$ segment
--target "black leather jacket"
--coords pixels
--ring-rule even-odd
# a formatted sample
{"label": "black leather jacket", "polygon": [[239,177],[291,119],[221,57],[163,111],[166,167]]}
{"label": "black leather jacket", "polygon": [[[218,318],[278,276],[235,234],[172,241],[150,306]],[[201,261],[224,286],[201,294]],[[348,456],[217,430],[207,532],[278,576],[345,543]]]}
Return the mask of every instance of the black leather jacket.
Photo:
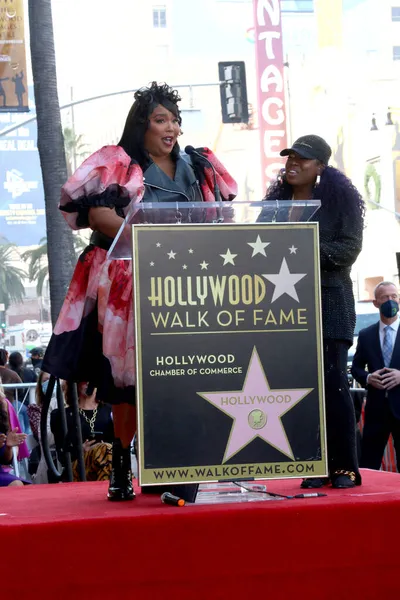
{"label": "black leather jacket", "polygon": [[182,157],[178,157],[176,164],[176,171],[174,180],[167,176],[154,162],[145,170],[144,175],[145,192],[143,197],[142,202],[175,202],[179,201],[202,202],[203,198],[199,184],[194,171],[190,164]]}

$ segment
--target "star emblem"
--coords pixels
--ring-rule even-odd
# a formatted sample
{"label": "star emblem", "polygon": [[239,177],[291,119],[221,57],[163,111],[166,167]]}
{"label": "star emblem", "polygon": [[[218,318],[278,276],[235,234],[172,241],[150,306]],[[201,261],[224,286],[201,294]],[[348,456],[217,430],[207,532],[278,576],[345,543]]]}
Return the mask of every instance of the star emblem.
{"label": "star emblem", "polygon": [[151,268],[152,267],[153,267],[155,263],[152,261],[150,263]]}
{"label": "star emblem", "polygon": [[265,247],[269,245],[271,243],[267,242],[262,242],[262,241],[259,235],[258,235],[255,242],[248,242],[247,244],[253,248],[252,258],[258,254],[260,254],[266,257]]}
{"label": "star emblem", "polygon": [[191,254],[193,254],[194,250],[193,249],[189,249],[188,252]]}
{"label": "star emblem", "polygon": [[235,265],[234,260],[235,257],[237,257],[237,254],[232,254],[229,248],[226,252],[225,254],[220,254],[220,255],[224,260],[223,266],[227,265],[225,264],[230,264]]}
{"label": "star emblem", "polygon": [[256,348],[254,347],[247,372],[243,389],[238,391],[198,392],[200,396],[215,406],[233,419],[232,427],[223,460],[225,462],[250,443],[257,436],[290,458],[295,459],[282,422],[282,417],[314,389],[271,389]]}
{"label": "star emblem", "polygon": [[161,247],[161,243],[159,242],[157,242],[156,245],[156,247]]}
{"label": "star emblem", "polygon": [[173,252],[172,250],[168,253],[167,254],[169,258],[169,260],[171,259],[175,259],[176,253],[177,252]]}
{"label": "star emblem", "polygon": [[298,249],[294,247],[294,245],[292,245],[292,247],[289,248],[290,252],[290,254],[296,254]]}
{"label": "star emblem", "polygon": [[273,283],[275,287],[271,302],[272,303],[285,293],[298,302],[300,302],[294,285],[307,275],[305,274],[296,274],[290,273],[285,257],[283,258],[279,274],[261,274],[264,278]]}
{"label": "star emblem", "polygon": [[184,271],[185,270],[187,269],[187,265],[185,264],[184,263],[182,267]]}
{"label": "star emblem", "polygon": [[201,270],[207,270],[209,265],[209,263],[206,263],[204,260],[201,264],[200,262]]}

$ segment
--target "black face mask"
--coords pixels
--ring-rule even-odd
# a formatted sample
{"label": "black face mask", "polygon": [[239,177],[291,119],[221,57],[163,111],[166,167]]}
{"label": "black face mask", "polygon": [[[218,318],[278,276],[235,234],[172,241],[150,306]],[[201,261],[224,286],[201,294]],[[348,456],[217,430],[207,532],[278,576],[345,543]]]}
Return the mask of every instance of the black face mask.
{"label": "black face mask", "polygon": [[388,318],[392,318],[396,316],[399,311],[399,303],[393,300],[386,300],[380,307],[380,312],[384,317]]}

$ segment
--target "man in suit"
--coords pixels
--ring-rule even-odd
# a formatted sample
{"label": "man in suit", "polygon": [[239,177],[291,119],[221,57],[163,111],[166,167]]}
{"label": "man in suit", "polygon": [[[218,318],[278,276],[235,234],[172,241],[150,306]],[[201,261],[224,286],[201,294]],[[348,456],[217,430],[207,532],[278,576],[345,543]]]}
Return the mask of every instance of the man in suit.
{"label": "man in suit", "polygon": [[368,391],[365,410],[365,419],[361,449],[361,457],[360,466],[379,470],[390,432],[393,436],[398,468],[400,472],[400,335],[398,335],[399,325],[399,297],[397,288],[393,283],[384,281],[375,288],[374,297],[374,305],[380,310],[380,321],[360,331],[357,346],[352,365],[352,373],[357,382]]}

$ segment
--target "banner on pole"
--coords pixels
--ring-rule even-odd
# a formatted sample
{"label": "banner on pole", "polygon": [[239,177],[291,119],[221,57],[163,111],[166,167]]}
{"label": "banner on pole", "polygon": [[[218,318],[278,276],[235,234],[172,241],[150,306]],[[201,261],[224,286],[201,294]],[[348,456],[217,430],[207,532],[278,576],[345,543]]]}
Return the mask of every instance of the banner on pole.
{"label": "banner on pole", "polygon": [[29,112],[26,66],[25,39],[24,28],[24,9],[23,0],[0,0],[0,112]]}

